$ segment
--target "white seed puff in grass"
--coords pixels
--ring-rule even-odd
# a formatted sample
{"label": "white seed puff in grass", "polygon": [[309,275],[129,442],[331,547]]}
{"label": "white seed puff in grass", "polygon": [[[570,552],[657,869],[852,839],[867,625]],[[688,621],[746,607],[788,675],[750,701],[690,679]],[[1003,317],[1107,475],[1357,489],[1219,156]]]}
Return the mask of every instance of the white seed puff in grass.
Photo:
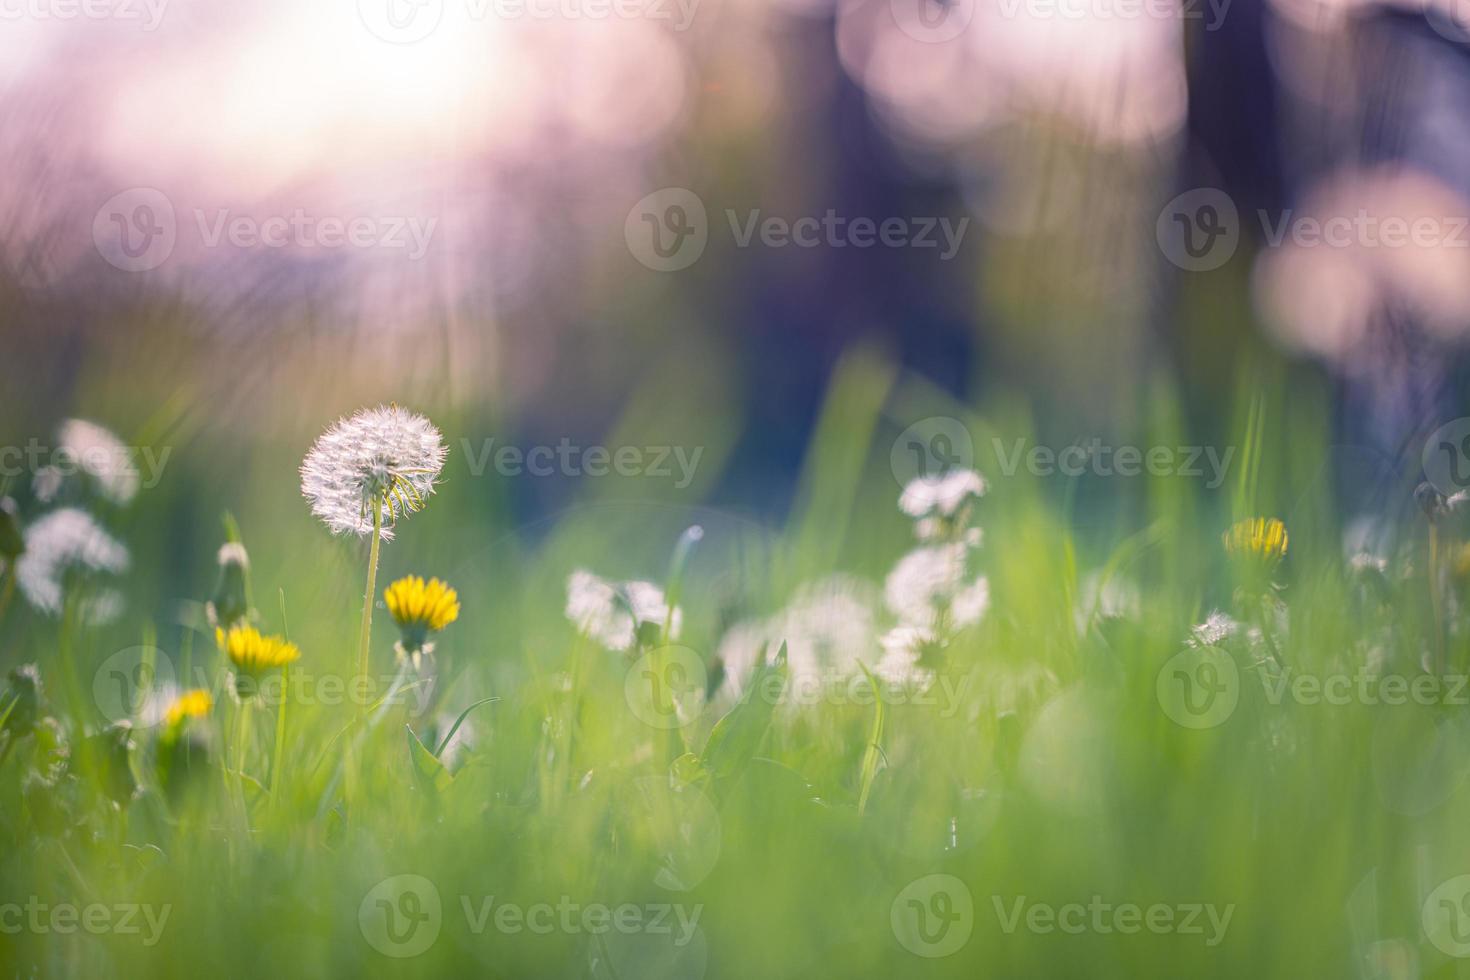
{"label": "white seed puff in grass", "polygon": [[110,431],[96,424],[80,419],[71,419],[64,422],[58,430],[58,451],[74,463],[78,469],[93,481],[101,495],[112,503],[121,506],[128,504],[136,495],[140,486],[139,473],[132,460],[130,450]]}
{"label": "white seed puff in grass", "polygon": [[855,578],[839,575],[802,586],[786,607],[767,619],[742,622],[726,632],[717,654],[725,672],[724,690],[729,701],[740,699],[759,662],[774,663],[784,641],[787,651],[790,704],[800,704],[805,699],[845,685],[862,676],[860,664],[874,665],[882,656],[876,640],[873,608],[877,601],[873,585]]}
{"label": "white seed puff in grass", "polygon": [[910,481],[905,487],[900,498],[899,508],[907,515],[916,519],[936,515],[942,517],[954,517],[965,504],[984,495],[988,488],[985,480],[978,472],[962,468],[940,476],[920,476]]}
{"label": "white seed puff in grass", "polygon": [[888,606],[902,624],[932,628],[947,617],[949,628],[956,629],[976,624],[982,619],[989,605],[989,585],[984,576],[971,577],[968,570],[969,548],[961,542],[917,548],[903,557],[890,573],[885,584],[885,596]]}
{"label": "white seed puff in grass", "polygon": [[374,531],[374,507],[382,507],[382,538],[392,538],[392,525],[405,515],[420,511],[433,491],[447,454],[440,431],[426,417],[394,405],[361,410],[335,423],[317,439],[301,465],[302,493],[310,501],[312,511],[333,533],[366,536]]}
{"label": "white seed puff in grass", "polygon": [[[73,508],[64,508],[44,515],[26,530],[25,541],[26,550],[17,561],[15,572],[21,592],[33,607],[54,616],[62,613],[68,588],[78,579],[125,572],[131,564],[127,548],[111,537],[87,512]],[[122,608],[122,596],[113,588],[102,586],[89,589],[83,596],[82,616],[91,624],[102,624],[115,618]]]}
{"label": "white seed puff in grass", "polygon": [[682,613],[677,607],[670,612],[663,591],[652,583],[644,581],[612,582],[584,570],[576,570],[568,578],[565,615],[583,635],[609,650],[628,651],[641,641],[648,641],[656,631],[661,632],[666,621],[670,623],[668,640],[678,639],[682,624]]}

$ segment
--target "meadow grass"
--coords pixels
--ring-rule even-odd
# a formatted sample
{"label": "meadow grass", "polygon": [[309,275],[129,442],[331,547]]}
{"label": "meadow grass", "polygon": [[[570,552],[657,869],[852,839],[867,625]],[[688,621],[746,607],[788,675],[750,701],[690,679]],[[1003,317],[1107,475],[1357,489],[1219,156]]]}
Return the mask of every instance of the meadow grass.
{"label": "meadow grass", "polygon": [[[923,684],[888,693],[868,662],[840,688],[799,704],[778,634],[735,694],[721,683],[723,641],[739,622],[796,623],[779,615],[806,584],[840,573],[888,630],[880,584],[916,541],[889,460],[893,433],[918,416],[957,418],[980,447],[1033,432],[1020,402],[959,406],[868,356],[849,359],[831,388],[790,515],[781,525],[710,505],[600,490],[544,526],[506,528],[451,462],[437,494],[385,544],[375,593],[408,573],[442,578],[463,606],[418,668],[394,655],[394,622],[380,604],[361,696],[355,696],[367,543],[310,526],[292,484],[295,460],[251,460],[252,491],[234,532],[248,549],[254,625],[301,651],[254,699],[240,700],[202,606],[214,584],[204,579],[176,613],[91,628],[79,610],[89,584],[73,580],[64,614],[50,619],[16,604],[7,612],[5,666],[35,662],[44,690],[34,731],[19,723],[32,706],[15,683],[0,704],[9,731],[0,768],[0,903],[0,966],[6,976],[404,975],[659,977],[1403,977],[1460,975],[1460,925],[1470,924],[1452,880],[1470,871],[1468,692],[1458,688],[1470,658],[1452,507],[1430,519],[1413,504],[1414,474],[1389,472],[1378,513],[1384,563],[1346,560],[1327,428],[1301,391],[1292,407],[1242,384],[1228,482],[1211,492],[1177,474],[1110,480],[985,472],[990,491],[972,505],[989,604],[979,622],[934,628]],[[671,613],[618,652],[567,620],[567,576],[575,570],[654,582],[680,611],[677,641]],[[147,561],[170,531],[146,502],[118,531],[141,555],[122,587],[145,596],[158,586]],[[1238,520],[1282,518],[1291,544],[1275,561],[1229,552],[1221,535]],[[1162,385],[1140,397],[1141,444],[1189,444],[1178,401]],[[159,677],[211,692],[210,705],[161,722]],[[648,723],[647,680],[686,686],[676,724]],[[131,727],[120,731],[103,705],[121,664]],[[1202,639],[1194,630],[1218,610],[1234,624]],[[82,920],[91,906],[138,907],[125,930],[116,911]],[[456,419],[438,418],[454,453]]]}

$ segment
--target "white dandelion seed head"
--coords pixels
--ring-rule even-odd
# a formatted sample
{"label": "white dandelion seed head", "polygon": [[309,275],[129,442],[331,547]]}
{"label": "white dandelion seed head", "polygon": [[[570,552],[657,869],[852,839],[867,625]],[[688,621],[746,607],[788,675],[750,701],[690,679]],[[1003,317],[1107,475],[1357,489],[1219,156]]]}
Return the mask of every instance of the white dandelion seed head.
{"label": "white dandelion seed head", "polygon": [[1200,647],[1211,647],[1218,646],[1240,633],[1240,624],[1226,613],[1216,610],[1210,613],[1204,622],[1193,627],[1191,633],[1191,644]]}
{"label": "white dandelion seed head", "polygon": [[891,687],[908,690],[926,690],[933,682],[935,675],[933,671],[919,665],[926,650],[936,645],[938,639],[932,630],[923,627],[909,626],[898,626],[888,631],[879,640],[884,653],[874,668],[874,674]]}
{"label": "white dandelion seed head", "polygon": [[576,570],[568,579],[565,615],[581,633],[609,650],[624,651],[632,649],[637,641],[637,629],[640,624],[650,623],[662,628],[667,619],[670,623],[669,640],[677,640],[682,626],[682,611],[675,607],[671,618],[664,594],[655,584],[645,581],[611,582],[584,570]]}
{"label": "white dandelion seed head", "polygon": [[953,517],[966,502],[982,496],[988,491],[986,481],[979,473],[968,469],[959,469],[940,476],[919,476],[910,481],[905,487],[900,497],[899,506],[904,513],[917,519],[937,515],[941,517]]}
{"label": "white dandelion seed head", "polygon": [[301,465],[302,493],[311,503],[312,512],[335,534],[371,535],[373,528],[372,504],[376,500],[384,501],[383,539],[392,539],[392,522],[419,508],[433,491],[447,454],[440,431],[425,417],[394,405],[361,410],[333,424],[317,439]]}
{"label": "white dandelion seed head", "polygon": [[775,655],[766,649],[772,641],[771,624],[766,620],[751,620],[737,623],[724,632],[715,657],[724,670],[723,690],[733,698],[738,698],[743,692],[757,665],[763,657],[769,660]]}
{"label": "white dandelion seed head", "polygon": [[834,576],[802,587],[784,609],[769,618],[742,623],[725,632],[717,656],[725,671],[724,692],[733,699],[741,696],[763,655],[766,663],[774,663],[784,642],[787,648],[788,704],[808,704],[834,685],[842,685],[861,675],[860,663],[874,663],[879,652],[874,637],[875,588],[870,584],[848,576]]}
{"label": "white dandelion seed head", "polygon": [[904,625],[934,628],[938,625],[942,611],[948,607],[951,627],[958,628],[977,624],[989,607],[989,583],[984,577],[970,578],[967,567],[970,548],[963,542],[919,547],[903,557],[889,574],[885,584],[885,598],[890,609]]}
{"label": "white dandelion seed head", "polygon": [[776,624],[778,635],[767,656],[774,658],[779,651],[780,641],[786,641],[788,649],[788,665],[792,682],[815,687],[831,683],[842,683],[859,673],[858,661],[872,662],[875,652],[872,606],[875,598],[870,584],[845,576],[834,576],[806,586],[799,590]]}
{"label": "white dandelion seed head", "polygon": [[[89,576],[121,573],[127,570],[130,561],[127,549],[99,526],[89,514],[76,508],[63,508],[44,515],[26,530],[26,550],[16,563],[16,578],[21,591],[32,606],[54,617],[62,612],[69,575]],[[99,625],[115,619],[122,609],[122,599],[115,589],[93,588],[83,598],[82,615],[88,623]]]}
{"label": "white dandelion seed head", "polygon": [[58,430],[58,452],[74,462],[78,468],[95,482],[102,496],[116,505],[125,505],[133,499],[140,487],[140,478],[129,449],[110,431],[96,424],[80,419],[71,419],[64,422]]}

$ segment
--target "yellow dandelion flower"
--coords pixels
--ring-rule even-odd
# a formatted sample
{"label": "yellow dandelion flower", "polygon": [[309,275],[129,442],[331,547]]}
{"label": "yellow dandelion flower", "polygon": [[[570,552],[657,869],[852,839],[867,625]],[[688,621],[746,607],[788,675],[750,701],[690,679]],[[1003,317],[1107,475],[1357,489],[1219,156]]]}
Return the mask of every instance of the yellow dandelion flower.
{"label": "yellow dandelion flower", "polygon": [[1280,519],[1253,518],[1237,522],[1223,536],[1224,546],[1229,555],[1255,562],[1267,567],[1272,567],[1284,557],[1288,549],[1288,535],[1286,527]]}
{"label": "yellow dandelion flower", "polygon": [[427,580],[418,576],[407,576],[389,585],[384,594],[385,603],[390,614],[400,628],[402,638],[397,647],[399,658],[410,659],[417,668],[421,656],[432,652],[432,644],[427,642],[429,634],[438,632],[458,619],[460,605],[456,591],[446,583],[436,578]]}
{"label": "yellow dandelion flower", "polygon": [[300,656],[300,650],[296,645],[278,636],[265,636],[253,627],[241,624],[226,630],[216,630],[219,645],[236,669],[237,693],[246,698],[253,690],[253,682],[262,676],[296,661]]}
{"label": "yellow dandelion flower", "polygon": [[214,701],[205,689],[191,689],[176,698],[166,711],[165,720],[167,727],[175,728],[188,719],[206,717],[212,709]]}

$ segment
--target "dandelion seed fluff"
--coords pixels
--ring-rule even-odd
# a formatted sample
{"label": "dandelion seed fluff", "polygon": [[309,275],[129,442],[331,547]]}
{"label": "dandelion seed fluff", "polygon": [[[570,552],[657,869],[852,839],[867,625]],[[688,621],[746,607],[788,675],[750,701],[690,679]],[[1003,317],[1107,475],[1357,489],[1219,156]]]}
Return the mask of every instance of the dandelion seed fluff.
{"label": "dandelion seed fluff", "polygon": [[[130,566],[128,550],[104,531],[86,512],[73,508],[64,508],[47,514],[31,525],[26,534],[26,552],[18,559],[15,571],[20,590],[32,606],[53,616],[61,614],[69,575],[121,574]],[[121,596],[112,588],[93,589],[85,598],[84,617],[93,624],[102,624],[115,618],[122,610]]]}
{"label": "dandelion seed fluff", "polygon": [[926,690],[936,677],[933,671],[920,666],[920,662],[926,650],[936,644],[937,638],[931,630],[922,627],[900,626],[886,632],[879,642],[883,649],[883,655],[874,668],[874,674],[891,687],[902,689]]}
{"label": "dandelion seed fluff", "polygon": [[656,585],[645,581],[611,582],[584,570],[573,571],[568,580],[565,615],[584,635],[610,650],[628,651],[636,644],[638,624],[649,623],[662,627],[666,620],[670,621],[670,639],[678,639],[682,624],[682,611],[674,608],[671,620],[664,594]]}
{"label": "dandelion seed fluff", "polygon": [[874,639],[875,590],[868,583],[847,576],[836,576],[802,587],[784,610],[767,619],[739,624],[725,634],[717,655],[726,672],[726,693],[735,699],[741,696],[763,654],[767,663],[774,662],[783,642],[787,645],[788,704],[810,702],[831,686],[844,684],[861,675],[859,662],[874,664],[880,653]]}
{"label": "dandelion seed fluff", "polygon": [[903,557],[890,573],[885,584],[885,596],[888,606],[903,624],[932,628],[937,625],[941,609],[949,606],[951,626],[957,628],[973,625],[982,618],[989,606],[989,587],[986,578],[968,579],[967,561],[969,550],[963,542],[917,548]]}
{"label": "dandelion seed fluff", "polygon": [[302,493],[311,503],[312,512],[335,534],[371,535],[373,528],[373,501],[384,501],[383,539],[392,539],[392,522],[419,508],[433,491],[447,454],[440,431],[425,417],[394,405],[361,410],[335,423],[319,437],[301,464]]}
{"label": "dandelion seed fluff", "polygon": [[1226,613],[1217,610],[1211,612],[1204,622],[1193,627],[1191,635],[1191,643],[1196,646],[1207,647],[1218,646],[1238,634],[1241,625]]}
{"label": "dandelion seed fluff", "polygon": [[131,452],[114,434],[102,427],[84,420],[72,419],[63,423],[58,432],[59,452],[75,462],[79,469],[94,481],[103,497],[120,506],[128,503],[135,497],[140,485],[140,477],[131,457]]}
{"label": "dandelion seed fluff", "polygon": [[941,476],[919,476],[909,482],[904,488],[899,503],[900,509],[911,517],[920,518],[935,514],[945,517],[951,517],[969,500],[983,496],[988,488],[985,480],[977,472],[967,469],[959,469]]}
{"label": "dandelion seed fluff", "polygon": [[988,579],[982,576],[960,590],[952,599],[950,605],[950,619],[952,628],[962,628],[974,625],[981,621],[989,608],[990,598]]}

